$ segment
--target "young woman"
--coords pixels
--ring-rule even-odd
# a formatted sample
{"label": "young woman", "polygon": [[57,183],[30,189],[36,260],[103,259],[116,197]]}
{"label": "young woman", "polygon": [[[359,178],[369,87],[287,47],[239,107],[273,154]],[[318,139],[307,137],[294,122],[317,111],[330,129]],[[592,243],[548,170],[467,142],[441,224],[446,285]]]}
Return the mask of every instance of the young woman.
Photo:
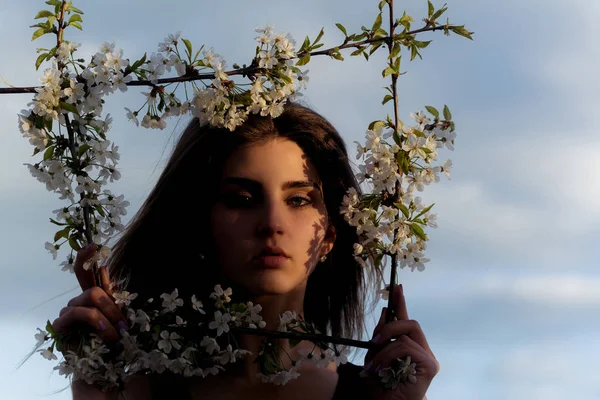
{"label": "young woman", "polygon": [[[128,324],[111,297],[109,282],[126,279],[127,290],[147,299],[178,288],[181,299],[211,293],[216,283],[232,289],[236,301],[251,301],[262,306],[261,314],[269,330],[277,330],[280,312],[295,311],[320,330],[334,336],[360,339],[364,324],[365,297],[368,292],[374,293],[380,271],[368,271],[355,262],[353,244],[358,242],[356,229],[348,224],[339,212],[343,197],[349,188],[361,192],[351,168],[343,139],[329,122],[313,111],[297,104],[287,104],[279,118],[250,115],[246,123],[233,132],[204,125],[194,118],[183,133],[156,185],[115,246],[107,266],[101,268],[102,284],[95,287],[93,272],[83,270],[82,265],[95,251],[95,245],[78,252],[75,268],[83,293],[70,301],[53,324],[55,330],[65,332],[82,323],[90,326],[108,342],[119,340],[119,330]],[[371,377],[359,378],[362,366],[332,363],[323,369],[304,362],[298,371],[300,376],[283,386],[261,383],[252,357],[225,366],[227,370],[206,378],[185,378],[163,375],[138,376],[126,385],[125,399],[313,399],[364,398],[421,400],[439,367],[418,324],[408,319],[403,294],[398,290],[394,292],[397,320],[385,325],[385,310],[372,336],[381,346],[367,354],[364,365]],[[407,355],[417,364],[416,383],[403,383],[393,390],[383,390],[376,372]],[[74,381],[73,398],[99,399],[118,398],[116,394],[105,394],[81,381]],[[312,342],[302,342],[291,349],[286,340],[280,340],[285,368],[291,365],[286,353],[298,360],[302,351],[314,348]],[[240,346],[256,355],[262,337],[254,335],[238,335]],[[259,257],[265,254],[283,254],[283,260],[272,264]]]}

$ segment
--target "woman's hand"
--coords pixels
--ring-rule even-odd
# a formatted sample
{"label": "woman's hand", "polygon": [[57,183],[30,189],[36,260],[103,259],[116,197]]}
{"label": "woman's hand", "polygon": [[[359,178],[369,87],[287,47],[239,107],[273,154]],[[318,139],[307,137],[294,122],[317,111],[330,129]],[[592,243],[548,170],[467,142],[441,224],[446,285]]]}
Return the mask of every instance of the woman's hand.
{"label": "woman's hand", "polygon": [[[421,400],[425,398],[426,391],[435,375],[439,372],[440,366],[429,346],[422,330],[417,321],[409,319],[404,296],[401,285],[394,287],[393,297],[396,313],[396,320],[385,325],[385,319],[387,308],[383,309],[381,318],[373,333],[373,341],[383,346],[376,350],[370,350],[365,357],[365,371],[370,377],[371,382],[370,387],[372,398],[382,400]],[[395,364],[397,358],[404,360],[409,355],[411,363],[416,363],[416,380],[413,384],[408,380],[401,382],[394,388],[386,389],[381,381],[380,371]]]}
{"label": "woman's hand", "polygon": [[[93,269],[84,270],[83,266],[86,261],[93,257],[96,251],[96,246],[94,243],[91,247],[78,251],[73,270],[84,293],[71,299],[66,306],[60,311],[59,316],[52,324],[54,330],[59,333],[67,333],[80,328],[87,328],[101,336],[105,343],[116,343],[120,338],[119,333],[121,329],[127,329],[127,322],[119,307],[115,304],[106,267],[100,267],[99,272],[101,280],[101,286],[96,286]],[[57,350],[65,353],[68,349],[77,352],[79,343],[74,341]]]}

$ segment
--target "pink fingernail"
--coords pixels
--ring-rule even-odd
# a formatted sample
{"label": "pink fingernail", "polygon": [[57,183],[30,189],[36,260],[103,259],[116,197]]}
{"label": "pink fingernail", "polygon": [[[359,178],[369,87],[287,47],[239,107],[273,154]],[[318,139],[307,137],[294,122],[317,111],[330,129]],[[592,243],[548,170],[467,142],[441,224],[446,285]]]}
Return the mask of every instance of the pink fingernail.
{"label": "pink fingernail", "polygon": [[373,343],[378,343],[378,341],[381,337],[381,334],[377,334],[372,340]]}
{"label": "pink fingernail", "polygon": [[98,325],[101,331],[107,330],[106,329],[106,327],[103,321],[99,321]]}

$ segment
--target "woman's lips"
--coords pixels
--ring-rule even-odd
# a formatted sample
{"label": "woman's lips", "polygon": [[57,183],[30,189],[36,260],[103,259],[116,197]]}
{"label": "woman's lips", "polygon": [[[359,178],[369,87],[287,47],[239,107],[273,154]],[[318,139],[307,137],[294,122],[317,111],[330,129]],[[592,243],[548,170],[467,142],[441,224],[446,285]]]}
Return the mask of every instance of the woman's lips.
{"label": "woman's lips", "polygon": [[264,255],[253,258],[253,261],[263,267],[268,268],[279,268],[283,266],[288,259],[289,258],[284,256],[278,255]]}

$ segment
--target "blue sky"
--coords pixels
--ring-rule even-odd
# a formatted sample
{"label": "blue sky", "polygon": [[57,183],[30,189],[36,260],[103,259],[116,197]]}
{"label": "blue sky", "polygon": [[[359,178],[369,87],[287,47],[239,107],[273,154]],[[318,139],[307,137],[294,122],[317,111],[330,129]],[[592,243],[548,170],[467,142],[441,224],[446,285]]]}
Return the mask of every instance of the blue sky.
{"label": "blue sky", "polygon": [[[446,37],[439,33],[422,35],[435,41],[423,53],[424,60],[403,61],[404,74],[399,82],[401,118],[408,122],[410,113],[429,105],[449,105],[457,126],[456,151],[440,151],[440,161],[453,160],[452,178],[430,186],[421,194],[426,202],[435,202],[439,228],[429,230],[428,265],[424,272],[399,271],[405,289],[410,317],[419,321],[442,368],[429,389],[428,399],[592,400],[600,398],[596,358],[600,351],[600,275],[596,269],[600,234],[600,138],[598,134],[598,84],[595,74],[600,56],[597,44],[600,4],[593,1],[524,0],[486,1],[448,0],[450,22],[465,25],[476,34],[474,43],[456,36]],[[4,399],[70,399],[70,391],[54,394],[68,383],[51,371],[54,364],[36,355],[19,370],[14,368],[35,343],[33,335],[79,291],[74,275],[62,272],[43,247],[55,232],[48,219],[62,202],[30,176],[23,163],[33,162],[31,145],[18,133],[16,114],[30,102],[30,95],[5,95],[0,97],[0,251],[2,255],[0,289],[0,396]],[[203,2],[177,1],[170,2],[106,0],[102,2],[74,2],[84,13],[84,31],[71,30],[65,38],[82,44],[79,53],[88,59],[103,41],[114,41],[132,60],[153,51],[167,34],[179,31],[196,45],[207,44],[231,63],[248,63],[254,51],[254,27],[271,23],[300,42],[307,33],[313,38],[324,25],[326,46],[335,45],[343,40],[334,23],[343,22],[350,32],[372,23],[377,11],[375,0],[212,2],[209,8]],[[368,123],[391,112],[390,103],[382,107],[384,50],[369,61],[349,57],[342,63],[324,57],[314,58],[308,66],[310,81],[305,100],[335,124],[354,155],[356,140],[362,143]],[[171,119],[163,132],[139,129],[125,119],[124,107],[140,107],[143,89],[134,89],[108,97],[105,109],[114,119],[110,138],[120,147],[122,179],[109,187],[115,193],[123,193],[130,202],[128,217],[134,214],[157,178],[182,124]],[[40,73],[34,70],[35,48],[51,46],[50,36],[31,43],[33,17],[44,5],[42,1],[3,2],[0,17],[0,75],[14,86],[38,85]],[[404,9],[418,21],[426,14],[426,1],[397,2],[396,10]],[[379,316],[378,308],[370,320]]]}

